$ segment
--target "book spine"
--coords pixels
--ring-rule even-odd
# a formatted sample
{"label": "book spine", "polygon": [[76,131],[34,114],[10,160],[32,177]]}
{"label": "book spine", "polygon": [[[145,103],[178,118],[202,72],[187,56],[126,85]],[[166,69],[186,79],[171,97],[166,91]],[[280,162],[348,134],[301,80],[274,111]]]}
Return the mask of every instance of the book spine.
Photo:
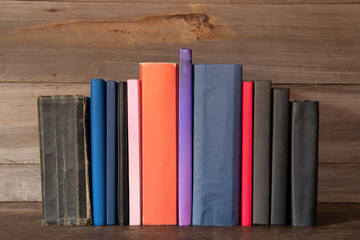
{"label": "book spine", "polygon": [[89,195],[89,188],[87,158],[88,153],[87,148],[88,139],[86,129],[88,121],[87,110],[88,106],[86,97],[80,96],[47,96],[38,98],[39,114],[40,146],[40,152],[42,173],[43,213],[44,216],[43,225],[85,225],[91,223],[91,216],[89,212],[90,200],[87,196]]}
{"label": "book spine", "polygon": [[113,81],[107,81],[106,84],[106,225],[115,225],[116,221],[116,159],[116,110],[117,83]]}
{"label": "book spine", "polygon": [[237,64],[194,64],[194,115],[193,160],[193,196],[192,225],[206,225],[229,226],[238,225],[239,221],[240,173],[241,128],[242,72],[242,66]]}
{"label": "book spine", "polygon": [[242,127],[242,163],[241,172],[242,170],[241,179],[241,226],[252,226],[252,143],[253,125],[252,127],[253,119],[253,82],[245,81],[247,82],[243,82],[243,99],[242,106],[243,104]]}
{"label": "book spine", "polygon": [[140,75],[142,91],[142,181],[143,225],[175,225],[177,222],[177,68],[176,64],[170,63],[142,63],[140,66]]}
{"label": "book spine", "polygon": [[270,123],[271,112],[271,85],[270,81],[254,81],[254,111],[253,118],[254,116],[253,141],[253,220],[253,225],[269,225],[270,221],[270,147],[270,129],[271,121]]}
{"label": "book spine", "polygon": [[179,49],[179,80],[178,121],[178,216],[178,224],[181,226],[186,226],[191,225],[192,193],[192,116],[193,94],[192,53],[191,49]]}
{"label": "book spine", "polygon": [[311,101],[299,102],[296,101],[291,103],[291,222],[292,226],[316,226],[317,206],[317,189],[318,167],[318,142],[319,120],[319,107],[318,102],[309,102]]}
{"label": "book spine", "polygon": [[270,221],[271,225],[288,225],[288,182],[289,150],[289,89],[272,89],[272,143],[271,190],[271,198]]}
{"label": "book spine", "polygon": [[129,180],[128,145],[128,128],[127,105],[127,82],[119,82],[118,85],[118,219],[119,225],[129,225]]}
{"label": "book spine", "polygon": [[141,103],[140,80],[131,79],[127,81],[128,114],[128,126],[129,168],[129,225],[141,225]]}
{"label": "book spine", "polygon": [[91,142],[92,174],[92,186],[93,208],[93,213],[94,225],[104,225],[106,222],[106,200],[105,202],[106,194],[105,190],[106,188],[105,174],[106,168],[105,169],[106,154],[106,146],[105,139],[106,135],[105,124],[105,103],[106,99],[105,96],[106,92],[105,85],[105,81],[101,79],[92,79],[91,82],[90,114],[91,122]]}

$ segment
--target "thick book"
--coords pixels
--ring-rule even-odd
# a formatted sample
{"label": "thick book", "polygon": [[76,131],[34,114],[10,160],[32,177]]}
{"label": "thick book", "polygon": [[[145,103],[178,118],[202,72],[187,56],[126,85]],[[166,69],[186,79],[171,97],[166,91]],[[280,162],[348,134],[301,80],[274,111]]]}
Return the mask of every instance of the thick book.
{"label": "thick book", "polygon": [[40,145],[41,181],[42,189],[43,225],[86,225],[92,223],[91,210],[90,187],[89,170],[90,172],[89,149],[89,134],[88,130],[89,118],[89,98],[82,96],[43,96],[38,98],[38,113]]}
{"label": "thick book", "polygon": [[114,81],[107,81],[106,84],[106,225],[115,225],[116,221],[116,165],[117,157],[116,148],[116,113],[117,109],[116,107],[117,87],[117,83]]}
{"label": "thick book", "polygon": [[290,165],[289,152],[289,89],[276,89],[272,89],[272,143],[271,178],[271,193],[270,224],[273,225],[288,225],[289,221],[288,200],[288,190],[289,186],[288,171]]}
{"label": "thick book", "polygon": [[181,226],[186,226],[191,225],[192,197],[192,124],[193,116],[192,112],[193,102],[193,82],[192,59],[192,49],[179,49],[179,80],[178,86],[179,90],[178,103],[178,224]]}
{"label": "thick book", "polygon": [[194,121],[193,144],[193,194],[192,225],[199,225],[231,226],[239,224],[240,173],[241,141],[241,135],[242,65],[238,64],[194,64]]}
{"label": "thick book", "polygon": [[299,102],[296,101],[291,103],[291,222],[292,226],[316,226],[317,208],[317,190],[318,168],[318,143],[319,121],[319,106],[318,102],[313,102],[309,101]]}
{"label": "thick book", "polygon": [[142,187],[143,225],[175,225],[177,222],[177,85],[177,65],[172,63],[140,63],[140,76],[142,88]]}
{"label": "thick book", "polygon": [[118,158],[118,169],[117,173],[118,183],[118,221],[119,225],[129,225],[129,183],[128,142],[128,129],[127,106],[127,82],[118,82],[118,106],[117,117],[117,132]]}
{"label": "thick book", "polygon": [[252,139],[253,129],[253,82],[248,81],[244,81],[243,84],[242,121],[242,151],[241,174],[241,208],[240,212],[241,220],[241,226],[252,226],[252,149],[253,143]]}
{"label": "thick book", "polygon": [[140,81],[136,79],[129,79],[127,82],[127,91],[128,113],[128,127],[129,169],[129,225],[141,225],[141,100]]}
{"label": "thick book", "polygon": [[106,84],[104,80],[100,79],[91,79],[90,100],[90,109],[91,131],[91,152],[92,174],[92,188],[93,210],[94,225],[106,225],[106,176],[105,178],[106,170],[106,119],[105,121],[106,113]]}
{"label": "thick book", "polygon": [[253,123],[253,194],[252,219],[253,225],[269,225],[270,221],[270,167],[270,148],[271,144],[270,140],[271,110],[271,81],[254,81]]}

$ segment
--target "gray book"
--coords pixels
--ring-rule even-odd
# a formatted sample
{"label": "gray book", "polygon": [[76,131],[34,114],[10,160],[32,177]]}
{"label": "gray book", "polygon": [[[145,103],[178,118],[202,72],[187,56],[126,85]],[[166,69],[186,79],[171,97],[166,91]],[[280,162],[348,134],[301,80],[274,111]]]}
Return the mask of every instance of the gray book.
{"label": "gray book", "polygon": [[38,114],[39,124],[40,146],[41,173],[42,191],[43,219],[43,225],[86,225],[92,223],[91,212],[89,172],[90,164],[89,157],[89,133],[88,129],[89,119],[89,98],[82,96],[42,96],[38,98]]}
{"label": "gray book", "polygon": [[254,91],[253,130],[253,225],[269,225],[270,221],[270,143],[271,109],[271,81],[254,81]]}

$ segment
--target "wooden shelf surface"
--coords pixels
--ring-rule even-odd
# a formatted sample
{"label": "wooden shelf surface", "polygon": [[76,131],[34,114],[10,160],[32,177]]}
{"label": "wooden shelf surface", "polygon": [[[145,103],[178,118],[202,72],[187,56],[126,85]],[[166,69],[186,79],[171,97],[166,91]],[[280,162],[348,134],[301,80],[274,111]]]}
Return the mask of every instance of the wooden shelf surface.
{"label": "wooden shelf surface", "polygon": [[68,227],[58,226],[45,227],[41,226],[42,211],[40,202],[4,202],[0,204],[0,239],[65,239],[69,238],[74,239],[243,239],[346,239],[358,239],[360,235],[360,204],[338,204],[320,203],[318,206],[318,226],[309,228],[298,228],[287,226],[279,227],[260,226],[254,227],[206,227],[150,226],[127,227],[115,226],[103,226],[99,227],[91,226],[83,226],[79,227],[67,226]]}

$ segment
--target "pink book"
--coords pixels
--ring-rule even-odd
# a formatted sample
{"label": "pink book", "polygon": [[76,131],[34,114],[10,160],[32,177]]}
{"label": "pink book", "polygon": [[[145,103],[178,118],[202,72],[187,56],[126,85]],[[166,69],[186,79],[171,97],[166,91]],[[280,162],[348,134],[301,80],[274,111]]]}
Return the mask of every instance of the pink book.
{"label": "pink book", "polygon": [[135,79],[130,79],[127,81],[128,115],[128,136],[129,158],[129,224],[132,225],[141,225],[141,117],[140,86],[140,81]]}

